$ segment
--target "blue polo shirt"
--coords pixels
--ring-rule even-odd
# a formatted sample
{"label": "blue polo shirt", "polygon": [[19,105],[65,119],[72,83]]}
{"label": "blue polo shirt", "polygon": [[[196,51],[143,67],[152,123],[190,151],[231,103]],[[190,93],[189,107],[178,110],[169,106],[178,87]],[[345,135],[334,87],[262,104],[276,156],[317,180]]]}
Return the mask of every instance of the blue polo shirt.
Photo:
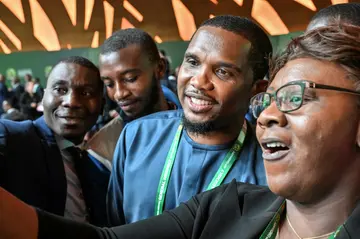
{"label": "blue polo shirt", "polygon": [[[131,122],[122,131],[114,153],[113,166],[109,187],[107,204],[109,218],[111,225],[119,225],[133,222],[150,217],[154,215],[155,200],[159,182],[167,155],[183,115],[183,110],[175,110],[156,113]],[[211,181],[234,142],[218,145],[207,145],[196,143],[190,138],[185,129],[183,129],[167,190],[164,208],[166,210],[175,208],[182,202],[189,200],[193,196],[205,190]],[[253,184],[266,185],[266,180],[261,149],[250,126],[248,126],[246,137],[238,159],[226,177],[223,183],[227,183],[234,179],[241,182],[245,182]]]}

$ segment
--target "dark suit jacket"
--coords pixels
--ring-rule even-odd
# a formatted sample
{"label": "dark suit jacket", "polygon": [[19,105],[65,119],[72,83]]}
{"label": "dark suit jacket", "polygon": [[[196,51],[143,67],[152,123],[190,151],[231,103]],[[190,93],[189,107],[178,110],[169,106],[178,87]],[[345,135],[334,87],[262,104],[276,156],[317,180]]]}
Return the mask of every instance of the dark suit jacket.
{"label": "dark suit jacket", "polygon": [[[159,216],[135,223],[117,227],[110,229],[101,229],[82,224],[76,223],[53,216],[38,210],[39,226],[39,239],[58,239],[62,238],[71,239],[80,238],[85,239],[150,239],[154,238],[159,239],[258,239],[265,229],[283,202],[284,199],[273,194],[265,187],[233,182],[231,184],[221,186],[213,190],[198,195],[186,203],[173,210],[166,212]],[[336,239],[356,239],[360,238],[360,205],[358,205],[346,222],[343,229],[337,235]]]}
{"label": "dark suit jacket", "polygon": [[26,116],[19,111],[18,109],[14,109],[12,112],[8,113],[6,113],[2,114],[1,119],[5,119],[15,121],[21,121],[26,120]]}
{"label": "dark suit jacket", "polygon": [[[53,133],[46,124],[43,117],[35,121],[30,121],[16,122],[5,120],[0,120],[0,186],[1,186],[22,200],[29,204],[55,214],[64,216],[65,204],[67,193],[67,184],[63,161]],[[83,160],[75,162],[78,175],[82,188],[85,200],[90,216],[90,222],[96,225],[106,225],[106,199],[107,187],[110,173],[99,162],[91,160],[85,156]]]}
{"label": "dark suit jacket", "polygon": [[20,100],[21,96],[25,91],[25,90],[24,86],[19,84],[18,86],[11,91],[11,95],[13,107],[19,109],[20,111]]}
{"label": "dark suit jacket", "polygon": [[0,82],[0,114],[4,112],[2,106],[3,101],[8,97],[8,90],[6,86],[3,82]]}

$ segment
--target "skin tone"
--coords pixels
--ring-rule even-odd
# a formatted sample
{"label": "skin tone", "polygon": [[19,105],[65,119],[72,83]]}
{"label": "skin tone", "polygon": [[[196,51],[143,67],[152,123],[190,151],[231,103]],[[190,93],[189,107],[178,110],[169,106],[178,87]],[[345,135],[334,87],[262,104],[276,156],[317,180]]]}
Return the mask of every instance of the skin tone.
{"label": "skin tone", "polygon": [[[309,237],[321,235],[334,231],[347,219],[360,197],[359,193],[360,187],[360,156],[359,152],[360,138],[360,117],[357,96],[334,91],[315,89],[305,89],[304,105],[294,112],[283,113],[278,110],[274,102],[260,114],[257,125],[257,137],[262,146],[264,161],[269,187],[276,194],[286,198],[287,215],[298,234],[302,237]],[[303,58],[290,61],[278,73],[267,90],[270,94],[286,83],[305,79],[317,83],[355,90],[353,82],[347,78],[346,71],[339,66],[329,62],[319,61],[308,58]],[[288,146],[278,157],[270,159],[270,153],[265,145],[271,142],[280,142]],[[296,238],[285,219],[280,230],[280,238]]]}
{"label": "skin tone", "polygon": [[110,99],[116,102],[125,114],[131,119],[135,119],[148,114],[169,109],[160,85],[160,80],[164,73],[165,68],[163,62],[155,63],[149,61],[149,57],[139,45],[134,44],[115,52],[103,55],[100,55],[100,69],[101,77],[105,84],[107,93]]}
{"label": "skin tone", "polygon": [[[360,120],[357,96],[346,94],[340,92],[317,89],[305,91],[306,103],[299,109],[291,113],[282,113],[276,107],[274,102],[259,116],[257,127],[257,137],[262,144],[269,139],[275,140],[287,144],[288,152],[277,159],[267,160],[267,149],[263,147],[268,184],[273,192],[286,198],[286,213],[298,233],[303,237],[308,237],[320,235],[333,231],[347,219],[359,199],[360,179],[360,154],[359,150],[360,140]],[[348,89],[355,90],[353,82],[347,78],[346,72],[336,64],[303,58],[288,62],[286,66],[279,71],[269,88],[267,92],[273,92],[286,83],[301,79]],[[26,238],[35,239],[37,235],[37,227],[36,214],[34,209],[17,200],[0,187],[0,205],[0,209],[6,216],[6,220],[0,220],[0,231],[5,234],[5,238]],[[280,232],[280,239],[292,239],[296,237],[285,220],[281,225]],[[22,219],[22,230],[18,230],[19,214]]]}
{"label": "skin tone", "polygon": [[3,107],[4,112],[6,112],[11,108],[12,108],[10,104],[9,105],[8,101],[4,100],[6,101],[3,101],[2,107]]}
{"label": "skin tone", "polygon": [[[238,135],[243,123],[245,114],[247,110],[253,82],[251,70],[247,64],[247,47],[249,44],[248,40],[237,34],[215,27],[206,26],[200,28],[193,37],[185,54],[183,62],[179,72],[178,81],[178,91],[179,99],[184,110],[185,118],[192,123],[202,123],[212,121],[216,128],[214,131],[202,134],[187,131],[189,135],[195,142],[209,145],[222,144],[234,140]],[[234,49],[240,49],[235,52]]]}
{"label": "skin tone", "polygon": [[91,69],[72,63],[61,63],[56,65],[49,76],[43,100],[44,114],[45,120],[47,124],[57,135],[61,136],[75,144],[79,144],[82,140],[85,134],[95,123],[102,109],[102,84],[95,71]]}

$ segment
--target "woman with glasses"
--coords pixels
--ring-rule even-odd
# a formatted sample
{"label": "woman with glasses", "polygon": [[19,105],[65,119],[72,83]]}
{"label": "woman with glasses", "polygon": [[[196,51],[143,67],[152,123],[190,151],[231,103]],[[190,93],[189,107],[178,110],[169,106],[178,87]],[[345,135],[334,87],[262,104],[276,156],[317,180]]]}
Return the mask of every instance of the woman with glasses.
{"label": "woman with glasses", "polygon": [[253,115],[257,118],[257,137],[262,146],[269,188],[233,182],[197,196],[188,202],[173,210],[156,217],[135,223],[109,229],[101,229],[88,225],[72,222],[32,208],[22,203],[3,190],[0,190],[0,239],[83,238],[119,239],[130,238],[164,238],[183,239],[187,238],[256,239],[346,239],[360,238],[360,141],[360,27],[345,25],[321,28],[307,33],[291,42],[287,49],[275,62],[272,68],[269,87],[266,93],[260,93],[252,98]]}

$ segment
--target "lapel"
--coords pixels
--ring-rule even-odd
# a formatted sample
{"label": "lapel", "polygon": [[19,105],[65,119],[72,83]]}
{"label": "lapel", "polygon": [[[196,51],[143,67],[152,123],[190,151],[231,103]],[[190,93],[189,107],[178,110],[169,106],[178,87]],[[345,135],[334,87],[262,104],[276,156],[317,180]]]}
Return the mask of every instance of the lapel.
{"label": "lapel", "polygon": [[61,154],[56,142],[54,135],[50,128],[47,125],[43,117],[41,117],[33,122],[34,125],[40,137],[43,149],[44,149],[44,160],[46,163],[48,173],[49,185],[49,194],[51,207],[51,211],[59,215],[64,215],[67,187],[64,166]]}
{"label": "lapel", "polygon": [[243,213],[240,219],[239,225],[237,229],[239,233],[236,235],[241,235],[241,238],[246,239],[255,239],[259,238],[262,233],[265,229],[280,207],[284,200],[284,199],[275,195],[267,189],[262,189],[257,191],[245,194],[243,198]]}
{"label": "lapel", "polygon": [[358,202],[358,203],[354,210],[350,216],[345,223],[344,226],[337,236],[336,239],[354,239],[359,238],[360,234],[360,225],[359,227],[360,219],[360,202]]}
{"label": "lapel", "polygon": [[[226,190],[216,206],[216,208],[210,213],[215,216],[210,216],[200,238],[205,239],[205,238],[220,239],[225,238],[258,239],[281,205],[284,199],[273,194],[266,188],[259,187],[257,190],[254,190],[254,185],[242,184],[237,184],[233,181]],[[198,238],[195,234],[192,238]]]}

